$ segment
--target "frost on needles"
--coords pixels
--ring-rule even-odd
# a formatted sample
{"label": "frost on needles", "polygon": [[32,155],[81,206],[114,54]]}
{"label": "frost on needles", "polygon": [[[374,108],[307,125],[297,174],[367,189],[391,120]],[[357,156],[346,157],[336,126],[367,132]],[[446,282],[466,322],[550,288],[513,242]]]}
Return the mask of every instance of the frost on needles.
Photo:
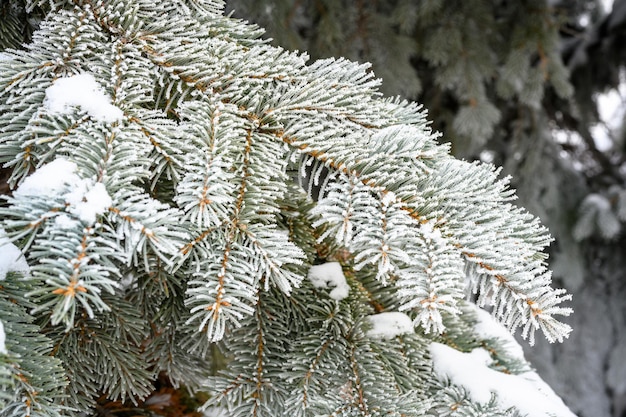
{"label": "frost on needles", "polygon": [[[210,393],[204,410],[225,410],[229,416],[317,416],[520,415],[508,391],[477,391],[458,382],[453,366],[441,365],[441,346],[463,355],[481,349],[478,364],[485,374],[522,375],[530,369],[509,341],[475,329],[479,318],[467,299],[474,292],[479,306],[488,307],[499,324],[532,340],[537,329],[551,341],[562,341],[571,330],[554,316],[569,315],[564,291],[552,288],[544,250],[551,238],[535,218],[511,203],[514,194],[493,166],[455,160],[430,129],[424,112],[414,103],[382,97],[368,67],[337,58],[307,63],[307,56],[268,46],[259,28],[223,15],[220,1],[45,1],[53,9],[24,51],[4,50],[0,62],[0,162],[11,169],[12,193],[1,204],[2,257],[19,255],[5,269],[1,289],[0,416],[88,415],[101,395],[138,407],[150,394],[157,375],[165,375],[175,384]],[[570,415],[566,407],[538,407],[532,415]],[[315,183],[322,188],[317,202],[303,191]]]}

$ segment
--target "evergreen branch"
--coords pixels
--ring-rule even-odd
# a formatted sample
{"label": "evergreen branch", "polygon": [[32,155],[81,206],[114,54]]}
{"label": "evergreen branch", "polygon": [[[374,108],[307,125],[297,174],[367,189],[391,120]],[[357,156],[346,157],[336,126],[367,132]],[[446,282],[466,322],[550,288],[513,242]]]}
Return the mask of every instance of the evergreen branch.
{"label": "evergreen branch", "polygon": [[202,242],[212,233],[218,229],[218,227],[215,227],[205,230],[199,234],[191,241],[182,246],[179,252],[184,256],[188,255],[193,248],[197,245]]}
{"label": "evergreen branch", "polygon": [[[366,186],[374,190],[380,191],[384,197],[390,190],[372,178],[368,178],[361,175],[356,171],[351,170],[345,163],[335,161],[328,153],[314,149],[308,144],[301,141],[295,137],[285,135],[284,132],[279,132],[275,136],[285,143],[296,148],[319,161],[325,164],[334,170],[340,172],[349,177],[354,178]],[[402,205],[402,210],[406,211],[408,215],[420,223],[424,223],[428,221],[425,217],[421,216],[418,211],[412,208],[406,202],[398,201],[396,196],[395,202],[400,202]]]}
{"label": "evergreen branch", "polygon": [[[349,386],[349,391],[357,390],[358,397],[355,403],[358,407],[362,414],[362,415],[367,416],[371,415],[364,392],[365,392],[365,388],[362,386],[360,373],[359,371],[355,354],[355,347],[352,343],[349,349],[349,359],[352,372],[354,378],[349,381],[354,381],[356,387]],[[353,395],[350,395],[350,399],[354,401]]]}
{"label": "evergreen branch", "polygon": [[[64,399],[63,390],[68,382],[60,361],[51,355],[52,341],[43,335],[40,327],[34,324],[34,318],[27,313],[25,309],[31,309],[34,305],[24,297],[24,292],[30,285],[24,282],[22,278],[10,272],[0,287],[0,308],[3,326],[6,332],[8,354],[0,352],[0,410],[3,416],[20,416],[29,415],[33,417],[62,416],[68,409],[61,405]],[[4,371],[8,378],[4,380]]]}
{"label": "evergreen branch", "polygon": [[257,296],[256,311],[257,333],[256,339],[257,343],[256,360],[255,374],[253,379],[255,383],[255,390],[251,397],[254,398],[254,407],[252,411],[252,416],[257,417],[260,405],[263,400],[264,387],[266,383],[264,376],[264,364],[265,348],[264,341],[265,337],[263,325],[263,320],[261,316],[261,297]]}
{"label": "evergreen branch", "polygon": [[[236,327],[241,319],[255,311],[248,303],[256,301],[253,272],[249,263],[244,261],[250,255],[238,241],[239,235],[232,225],[228,225],[222,230],[217,229],[213,236],[212,244],[204,255],[202,272],[196,272],[197,279],[189,281],[187,290],[188,298],[185,302],[190,308],[191,317],[185,322],[188,324],[196,320],[200,320],[199,331],[206,329],[207,338],[210,342],[222,339],[226,330],[226,321],[230,319]],[[215,287],[209,286],[213,282]]]}
{"label": "evergreen branch", "polygon": [[30,69],[21,71],[11,78],[6,84],[4,90],[8,94],[11,90],[16,87],[14,86],[21,81],[25,80],[26,77],[31,75],[36,72],[40,71],[45,68],[56,67],[56,63],[50,62],[44,62],[35,66]]}
{"label": "evergreen branch", "polygon": [[110,134],[105,140],[106,151],[99,164],[97,176],[97,182],[102,182],[104,176],[107,172],[107,164],[113,155],[113,144],[117,137],[115,130],[117,123],[114,123],[111,130]]}
{"label": "evergreen branch", "polygon": [[[110,243],[96,236],[93,228],[88,227],[80,234],[62,234],[51,232],[55,236],[54,247],[50,241],[41,237],[36,240],[33,250],[34,259],[41,258],[41,265],[34,265],[32,269],[32,277],[48,285],[29,293],[44,301],[33,311],[38,312],[52,308],[51,320],[53,324],[64,323],[69,330],[73,325],[78,301],[84,307],[88,315],[93,316],[91,304],[100,311],[106,311],[110,309],[102,300],[99,295],[102,289],[112,293],[117,284],[108,277],[119,273],[118,269],[107,259],[119,258],[119,254],[111,247]],[[60,256],[57,260],[51,260],[45,255],[50,252],[55,252]]]}
{"label": "evergreen branch", "polygon": [[[45,144],[49,144],[50,149],[49,153],[52,153],[54,148],[60,145],[64,139],[70,136],[74,130],[75,130],[88,120],[88,116],[85,115],[71,124],[60,132],[52,135],[48,133],[48,129],[41,127],[41,123],[44,123],[48,120],[42,119],[38,120],[34,128],[29,129],[34,137],[31,141],[25,141],[26,148],[31,148],[26,152],[30,155],[32,151],[33,144],[39,146]],[[40,138],[39,134],[47,135]],[[46,160],[45,156],[42,160]]]}
{"label": "evergreen branch", "polygon": [[[302,250],[290,242],[284,240],[284,236],[269,226],[258,227],[257,225],[251,225],[240,229],[254,249],[254,252],[261,260],[256,272],[262,276],[258,279],[264,283],[264,290],[268,291],[270,286],[270,282],[277,286],[286,294],[290,294],[294,286],[298,287],[302,279],[301,277],[283,267],[283,265],[294,265],[301,264],[304,257]],[[280,238],[279,242],[275,239]]]}
{"label": "evergreen branch", "polygon": [[[439,146],[419,106],[381,97],[369,67],[334,58],[306,65],[307,56],[286,52],[258,39],[259,31],[222,14],[217,0],[171,0],[155,4],[133,0],[74,0],[58,2],[23,56],[0,57],[0,85],[11,87],[0,92],[0,160],[13,168],[12,181],[27,177],[3,209],[2,225],[32,265],[27,282],[32,310],[53,342],[52,354],[61,359],[70,383],[64,399],[45,393],[50,399],[88,413],[98,395],[137,402],[148,395],[158,373],[165,372],[172,382],[210,390],[213,395],[204,407],[227,405],[232,417],[285,415],[344,414],[419,416],[461,395],[437,380],[428,348],[431,339],[405,322],[396,324],[408,336],[380,341],[371,313],[405,310],[428,331],[448,331],[436,339],[469,349],[479,344],[462,304],[466,279],[495,297],[495,315],[511,327],[522,326],[525,333],[538,328],[554,339],[568,333],[551,315],[564,313],[562,292],[552,290],[541,252],[549,238],[533,219],[505,204],[513,197],[506,180],[497,180],[498,171],[482,165],[454,161],[446,146]],[[102,99],[119,114],[114,120],[96,117],[82,101],[58,115],[48,105],[58,86],[86,68]],[[324,261],[340,261],[349,281],[340,300],[305,278],[307,266]],[[319,201],[306,201],[287,173],[298,161],[313,165],[310,186],[328,171]],[[47,161],[76,168],[64,183],[48,185],[42,167],[28,178],[29,170]],[[101,206],[83,215],[91,188],[100,190]],[[328,283],[345,283],[343,271],[320,268],[329,273]],[[5,379],[4,336],[0,335],[0,386]],[[212,355],[218,340],[228,363],[223,364]],[[463,395],[469,413],[483,408]],[[39,178],[45,194],[33,191]],[[451,72],[467,64],[450,64]],[[496,409],[494,399],[485,410]],[[8,340],[9,353],[16,342]]]}
{"label": "evergreen branch", "polygon": [[303,380],[302,387],[302,405],[303,409],[307,409],[308,405],[308,391],[311,379],[319,364],[322,357],[327,349],[332,345],[332,339],[326,339],[320,347],[316,354],[314,360],[310,364],[306,373]]}

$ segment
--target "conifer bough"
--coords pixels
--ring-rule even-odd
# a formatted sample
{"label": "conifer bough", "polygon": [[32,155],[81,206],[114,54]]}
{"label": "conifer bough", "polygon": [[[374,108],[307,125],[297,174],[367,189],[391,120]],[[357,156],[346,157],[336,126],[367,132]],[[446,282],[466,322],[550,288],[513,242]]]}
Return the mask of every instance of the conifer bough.
{"label": "conifer bough", "polygon": [[[0,162],[12,169],[10,184],[14,191],[1,205],[0,278],[0,416],[90,415],[100,395],[141,407],[158,375],[166,375],[173,384],[209,392],[206,415],[259,416],[368,415],[572,415],[528,367],[516,343],[466,300],[473,292],[480,307],[488,306],[498,323],[531,339],[538,328],[551,341],[562,341],[571,329],[553,317],[571,312],[560,304],[570,296],[552,287],[543,252],[551,237],[533,216],[511,204],[514,194],[492,166],[455,160],[430,129],[424,112],[414,103],[381,97],[368,67],[337,58],[307,64],[307,56],[269,46],[256,27],[223,15],[219,0],[42,1],[51,11],[24,51],[6,50],[0,56]],[[452,364],[470,360],[493,383],[467,382]],[[531,407],[514,393],[531,392],[544,400]],[[316,203],[302,190],[322,187]]]}

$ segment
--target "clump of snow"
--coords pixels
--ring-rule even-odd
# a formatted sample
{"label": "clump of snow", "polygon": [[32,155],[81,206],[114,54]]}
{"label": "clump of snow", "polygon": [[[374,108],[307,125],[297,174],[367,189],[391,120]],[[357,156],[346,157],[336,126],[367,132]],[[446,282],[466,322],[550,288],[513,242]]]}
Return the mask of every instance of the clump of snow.
{"label": "clump of snow", "polygon": [[30,196],[38,196],[53,197],[58,195],[65,189],[67,184],[75,183],[81,180],[76,174],[77,167],[76,164],[63,158],[58,158],[47,164],[42,166],[26,178],[14,193],[14,197],[19,198],[26,198]]}
{"label": "clump of snow", "polygon": [[13,58],[9,55],[5,53],[0,52],[0,61],[7,61],[12,59]]}
{"label": "clump of snow", "polygon": [[6,236],[4,229],[0,228],[0,281],[5,279],[8,272],[20,272],[25,274],[29,273],[30,269],[25,258],[19,248],[14,245],[15,244],[10,243]]}
{"label": "clump of snow", "polygon": [[495,320],[493,316],[486,311],[476,306],[474,306],[478,322],[475,324],[474,329],[476,333],[484,338],[498,338],[503,344],[508,356],[516,359],[525,360],[522,347],[515,339],[511,333],[501,324]]}
{"label": "clump of snow", "polygon": [[414,331],[413,323],[409,316],[404,313],[398,312],[385,312],[374,315],[367,316],[368,321],[374,326],[366,333],[369,337],[374,338],[391,339],[402,334],[413,333]]}
{"label": "clump of snow", "polygon": [[432,342],[430,348],[435,373],[442,379],[447,378],[454,384],[465,388],[472,400],[479,403],[488,403],[491,399],[492,393],[495,393],[498,404],[504,409],[515,407],[523,414],[534,417],[576,417],[547,384],[534,372],[527,372],[516,375],[499,372],[489,367],[492,362],[491,356],[486,350],[479,348],[467,353],[460,352],[444,344]]}
{"label": "clump of snow", "polygon": [[7,354],[8,352],[5,345],[6,336],[4,331],[4,327],[2,321],[0,321],[0,354]]}
{"label": "clump of snow", "polygon": [[347,297],[350,289],[346,281],[346,279],[341,266],[339,262],[329,262],[324,264],[312,266],[309,271],[308,277],[315,288],[334,288],[328,295],[332,298],[339,301]]}
{"label": "clump of snow", "polygon": [[46,89],[44,105],[52,114],[68,114],[72,112],[74,107],[79,106],[93,118],[99,121],[111,123],[122,119],[123,113],[119,108],[112,104],[110,97],[108,97],[92,75],[88,73],[83,73],[72,76],[61,78],[54,81],[51,86]]}
{"label": "clump of snow", "polygon": [[[14,198],[27,198],[31,196],[44,196],[54,198],[62,196],[67,204],[66,210],[85,223],[91,225],[95,223],[97,215],[102,214],[112,205],[112,200],[103,184],[92,180],[80,178],[77,174],[77,164],[62,158],[58,158],[53,161],[41,167],[29,176],[25,180],[14,193]],[[60,228],[69,228],[74,226],[73,220],[66,214],[60,213],[54,221]]]}
{"label": "clump of snow", "polygon": [[96,220],[96,216],[105,212],[112,204],[112,200],[105,187],[102,183],[89,184],[87,180],[81,180],[74,189],[65,195],[66,202],[70,204],[69,211],[74,214],[84,222],[88,224],[94,224]]}

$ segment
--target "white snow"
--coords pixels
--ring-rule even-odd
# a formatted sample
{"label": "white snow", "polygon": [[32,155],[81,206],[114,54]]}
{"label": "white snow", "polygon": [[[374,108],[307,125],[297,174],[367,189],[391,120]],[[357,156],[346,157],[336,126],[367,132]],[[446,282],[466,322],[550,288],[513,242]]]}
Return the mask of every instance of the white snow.
{"label": "white snow", "polygon": [[[63,158],[58,158],[53,161],[41,167],[29,176],[25,180],[14,193],[14,198],[27,198],[31,196],[45,196],[53,198],[62,196],[67,204],[66,210],[87,224],[91,225],[95,223],[97,215],[102,214],[112,205],[112,200],[103,184],[89,179],[82,179],[76,174],[77,168],[76,164]],[[72,219],[66,214],[60,213],[54,221],[61,228],[73,227]]]}
{"label": "white snow", "polygon": [[409,316],[404,313],[398,312],[385,312],[374,315],[367,316],[367,318],[373,327],[367,332],[367,336],[374,338],[391,339],[399,335],[414,332],[413,323]]}
{"label": "white snow", "polygon": [[597,148],[601,151],[608,151],[613,147],[615,138],[621,127],[626,110],[626,82],[624,79],[626,76],[622,73],[620,77],[622,81],[617,88],[609,90],[608,92],[597,95],[597,101],[599,118],[601,122],[591,127],[591,133]]}
{"label": "white snow", "polygon": [[62,214],[55,217],[55,225],[62,229],[71,229],[78,226],[78,222],[70,217],[66,214]]}
{"label": "white snow", "polygon": [[474,305],[474,306],[478,321],[475,326],[474,329],[478,335],[484,338],[497,338],[502,342],[509,356],[516,359],[525,360],[524,356],[523,349],[513,336],[503,325],[496,321],[492,315],[486,311]]}
{"label": "white snow", "polygon": [[488,367],[493,362],[488,352],[480,347],[468,353],[463,353],[443,344],[432,342],[430,347],[435,373],[442,379],[447,378],[454,384],[465,388],[472,400],[479,403],[489,403],[492,393],[496,394],[496,400],[503,409],[514,407],[530,417],[576,417],[546,383],[534,372],[528,372],[516,375],[499,372]]}
{"label": "white snow", "polygon": [[51,86],[46,89],[46,97],[43,105],[53,114],[68,114],[72,113],[74,107],[79,106],[93,118],[99,121],[111,123],[122,119],[123,113],[119,108],[112,104],[110,97],[108,97],[92,75],[88,73],[82,73],[80,74],[58,79],[53,82]]}
{"label": "white snow", "polygon": [[0,281],[5,279],[8,272],[20,272],[25,274],[29,273],[30,269],[25,258],[19,248],[10,242],[6,236],[4,229],[0,228]]}
{"label": "white snow", "polygon": [[105,212],[112,204],[112,200],[106,190],[104,184],[100,183],[91,184],[86,180],[81,180],[72,191],[65,195],[66,202],[70,204],[69,211],[74,214],[84,222],[88,224],[94,224],[96,220],[96,216]]}
{"label": "white snow", "polygon": [[5,53],[0,52],[0,61],[7,61],[12,59],[13,58],[9,55]]}
{"label": "white snow", "polygon": [[392,191],[388,191],[386,192],[385,192],[381,202],[384,207],[387,207],[391,205],[396,202],[397,196]]}
{"label": "white snow", "polygon": [[0,321],[0,354],[7,354],[8,352],[5,345],[6,336],[4,331],[4,327],[2,321]]}
{"label": "white snow", "polygon": [[428,244],[434,243],[443,245],[445,243],[440,230],[436,227],[436,223],[433,219],[428,221],[420,225],[420,231],[424,237],[424,238]]}
{"label": "white snow", "polygon": [[341,266],[339,262],[329,262],[324,264],[312,266],[309,271],[308,277],[315,288],[334,288],[328,295],[332,298],[339,301],[347,297],[350,289],[346,281],[346,279]]}
{"label": "white snow", "polygon": [[607,198],[602,195],[595,193],[590,193],[584,198],[584,203],[596,207],[598,211],[611,211],[611,203]]}
{"label": "white snow", "polygon": [[75,183],[81,180],[75,173],[77,169],[76,164],[63,158],[58,158],[47,164],[42,166],[26,178],[14,193],[14,197],[19,198],[26,198],[30,196],[44,196],[53,197],[59,195],[65,188],[68,183]]}

